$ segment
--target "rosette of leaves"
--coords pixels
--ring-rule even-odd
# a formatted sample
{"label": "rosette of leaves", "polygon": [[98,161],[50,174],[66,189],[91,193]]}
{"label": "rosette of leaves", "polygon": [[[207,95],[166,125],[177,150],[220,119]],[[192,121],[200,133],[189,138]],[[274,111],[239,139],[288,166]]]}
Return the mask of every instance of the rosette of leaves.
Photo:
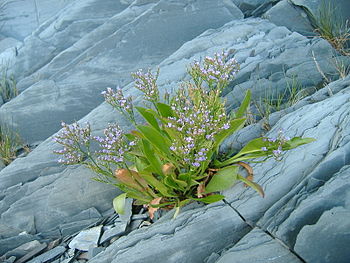
{"label": "rosette of leaves", "polygon": [[[240,180],[263,196],[263,188],[252,180],[252,169],[245,161],[258,158],[260,162],[272,157],[279,159],[283,151],[289,150],[310,142],[315,139],[297,137],[290,139],[280,132],[275,139],[261,137],[251,141],[234,155],[223,159],[218,159],[219,148],[224,140],[245,125],[245,115],[250,103],[251,93],[249,89],[236,113],[227,114],[221,95],[240,67],[234,59],[229,59],[225,52],[204,59],[203,63],[195,62],[188,71],[193,80],[183,84],[172,97],[168,96],[166,103],[160,101],[158,88],[156,82],[159,70],[155,77],[150,71],[146,72],[139,71],[133,74],[136,88],[144,92],[146,101],[150,102],[152,107],[131,107],[131,98],[124,98],[121,89],[114,92],[110,89],[104,93],[106,100],[116,109],[129,117],[136,128],[129,133],[125,134],[115,127],[109,127],[105,132],[105,138],[97,138],[103,150],[96,153],[98,157],[95,161],[91,152],[80,152],[90,147],[82,147],[81,144],[90,145],[86,128],[80,132],[83,136],[80,142],[79,136],[75,136],[73,141],[67,134],[79,134],[77,126],[57,137],[57,141],[65,146],[65,150],[56,152],[60,154],[69,154],[67,164],[82,161],[97,173],[118,180],[113,184],[125,192],[114,199],[113,204],[117,213],[123,213],[125,201],[127,197],[136,199],[134,204],[148,206],[151,219],[158,208],[176,208],[175,217],[182,206],[192,201],[211,203],[224,199],[220,192],[231,187]],[[144,124],[135,123],[134,108],[144,118]],[[248,176],[244,177],[239,172],[240,166],[246,169]],[[75,153],[80,155],[75,158]]]}

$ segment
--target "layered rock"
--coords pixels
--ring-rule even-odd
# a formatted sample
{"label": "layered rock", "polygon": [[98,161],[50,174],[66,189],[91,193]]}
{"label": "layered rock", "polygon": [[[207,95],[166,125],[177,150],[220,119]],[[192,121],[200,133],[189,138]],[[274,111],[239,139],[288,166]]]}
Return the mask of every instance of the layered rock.
{"label": "layered rock", "polygon": [[[27,260],[45,250],[50,241],[62,238],[64,242],[31,261],[74,262],[72,255],[64,261],[62,257],[69,248],[67,240],[71,240],[71,235],[89,226],[94,235],[93,247],[84,246],[85,256],[92,262],[261,262],[344,262],[349,256],[346,245],[350,240],[347,233],[349,209],[349,142],[350,76],[339,80],[337,61],[349,65],[349,58],[340,56],[323,38],[308,38],[312,28],[304,7],[312,9],[315,1],[255,1],[251,0],[213,1],[167,1],[163,0],[111,1],[82,0],[70,3],[58,2],[47,8],[43,17],[36,11],[27,11],[39,16],[38,20],[27,17],[28,24],[14,32],[14,37],[23,42],[6,42],[10,35],[4,33],[0,43],[7,50],[0,54],[0,59],[8,59],[10,72],[16,75],[21,95],[0,107],[0,117],[4,123],[13,125],[30,144],[41,142],[27,157],[18,158],[0,172],[0,254],[20,257],[34,245],[38,251],[27,254]],[[52,135],[60,129],[60,121],[89,121],[96,135],[110,122],[118,122],[124,130],[131,128],[126,119],[102,101],[101,90],[120,85],[126,95],[131,95],[139,106],[143,104],[141,93],[133,87],[130,72],[143,67],[160,67],[159,85],[162,92],[174,90],[183,79],[189,79],[186,69],[191,62],[225,49],[240,63],[241,69],[224,94],[229,110],[237,108],[247,89],[253,90],[253,103],[268,94],[276,97],[284,93],[296,80],[305,97],[293,106],[265,117],[261,122],[246,127],[226,141],[221,150],[240,148],[248,141],[265,133],[267,128],[272,127],[266,136],[275,136],[282,127],[288,136],[314,137],[316,141],[285,154],[281,162],[270,160],[264,163],[254,164],[255,181],[262,185],[267,195],[264,199],[240,184],[225,192],[226,200],[207,206],[187,206],[175,220],[171,211],[151,226],[127,233],[139,227],[144,217],[142,213],[130,221],[131,213],[125,221],[116,221],[111,212],[111,200],[120,193],[119,189],[90,180],[95,175],[83,166],[65,167],[57,164],[58,157],[51,153],[59,148],[52,140]],[[247,16],[264,14],[264,18],[243,18],[243,13]],[[296,25],[288,14],[298,14]],[[105,215],[113,224],[104,227]],[[38,8],[43,8],[43,2],[37,0]],[[325,81],[333,81],[324,88]],[[8,23],[15,29],[15,22]],[[14,1],[14,6],[22,1]]]}

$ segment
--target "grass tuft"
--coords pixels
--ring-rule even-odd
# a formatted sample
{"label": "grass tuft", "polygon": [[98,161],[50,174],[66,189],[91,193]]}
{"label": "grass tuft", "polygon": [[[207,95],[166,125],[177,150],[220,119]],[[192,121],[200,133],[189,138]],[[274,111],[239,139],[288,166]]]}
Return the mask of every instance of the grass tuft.
{"label": "grass tuft", "polygon": [[16,87],[16,81],[13,75],[8,76],[7,68],[5,67],[2,68],[0,83],[0,96],[1,96],[4,103],[8,102],[10,100],[18,95],[18,91]]}
{"label": "grass tuft", "polygon": [[26,147],[23,147],[23,142],[18,133],[17,133],[13,131],[9,128],[5,126],[0,126],[0,159],[3,163],[6,166],[10,164],[17,156],[18,151],[21,149]]}
{"label": "grass tuft", "polygon": [[348,20],[344,22],[344,19],[338,14],[336,5],[329,1],[323,1],[319,7],[318,12],[315,17],[314,15],[312,18],[314,24],[315,30],[320,36],[326,40],[338,51],[343,55],[349,56],[350,54],[349,44],[350,38],[350,26]]}
{"label": "grass tuft", "polygon": [[254,101],[252,101],[257,111],[257,115],[258,119],[263,119],[266,121],[263,125],[266,130],[270,129],[268,122],[269,117],[271,113],[285,109],[295,104],[308,95],[300,81],[293,75],[292,79],[286,82],[286,87],[282,93],[275,92],[271,90],[266,90],[265,95]]}

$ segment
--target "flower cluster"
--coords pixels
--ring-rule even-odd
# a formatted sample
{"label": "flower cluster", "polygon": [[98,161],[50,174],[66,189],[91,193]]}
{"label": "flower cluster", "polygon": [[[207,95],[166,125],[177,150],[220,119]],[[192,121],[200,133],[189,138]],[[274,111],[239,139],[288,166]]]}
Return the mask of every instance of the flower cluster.
{"label": "flower cluster", "polygon": [[205,57],[203,62],[203,66],[197,61],[193,64],[189,72],[197,86],[201,86],[203,80],[208,84],[209,88],[213,89],[215,87],[221,91],[222,88],[228,84],[228,83],[235,75],[239,70],[239,65],[234,58],[227,60],[229,54],[223,51],[223,52],[214,54],[214,57]]}
{"label": "flower cluster", "polygon": [[64,156],[58,160],[59,163],[66,164],[76,164],[81,162],[87,155],[87,149],[89,145],[91,137],[91,129],[89,124],[87,122],[86,127],[82,127],[76,122],[70,125],[65,124],[67,123],[61,122],[63,129],[59,134],[54,137],[54,141],[64,146],[62,150],[57,150],[53,152]]}
{"label": "flower cluster", "polygon": [[129,97],[125,97],[123,94],[122,90],[119,86],[118,88],[117,86],[116,91],[109,87],[104,91],[100,93],[105,97],[105,101],[115,108],[117,110],[126,115],[133,123],[135,122],[134,117],[134,113],[133,108],[132,99],[129,95]]}
{"label": "flower cluster", "polygon": [[[267,145],[261,148],[261,150],[267,152],[271,149],[273,149],[272,152],[273,157],[277,160],[281,160],[280,159],[283,153],[283,145],[290,140],[290,138],[284,134],[284,133],[283,129],[280,129],[276,138],[265,138],[264,141],[267,142]],[[277,144],[277,149],[276,146],[276,142]]]}
{"label": "flower cluster", "polygon": [[[219,132],[230,127],[226,113],[223,104],[216,105],[215,112],[206,101],[208,98],[208,94],[204,93],[199,93],[195,94],[196,90],[189,89],[189,94],[187,94],[185,90],[181,88],[178,91],[171,104],[171,107],[177,117],[168,118],[167,128],[171,129],[179,135],[177,137],[173,142],[170,148],[176,155],[186,163],[193,167],[199,167],[201,163],[207,161],[206,154],[208,150],[206,146],[210,146],[215,140],[214,136]],[[195,98],[202,98],[204,101],[200,101]]]}
{"label": "flower cluster", "polygon": [[144,98],[149,101],[153,103],[158,102],[159,100],[159,93],[158,88],[156,82],[158,78],[159,72],[159,68],[155,75],[152,74],[150,68],[149,70],[145,72],[141,69],[136,72],[131,74],[134,79],[135,83],[135,87],[144,93]]}
{"label": "flower cluster", "polygon": [[133,142],[127,143],[124,138],[124,134],[117,124],[109,124],[107,128],[104,131],[105,137],[95,136],[94,139],[99,143],[101,150],[97,152],[98,156],[98,160],[104,162],[108,163],[121,164],[125,162],[125,158],[124,156],[126,152],[130,150],[130,145],[133,145]]}
{"label": "flower cluster", "polygon": [[[226,115],[225,103],[220,95],[239,68],[234,59],[228,59],[228,53],[215,54],[213,58],[205,57],[202,66],[197,61],[189,70],[193,81],[184,82],[173,96],[165,97],[165,103],[160,102],[158,88],[156,83],[159,71],[153,76],[150,70],[144,72],[140,70],[133,74],[136,88],[142,91],[151,108],[136,107],[136,108],[147,124],[139,125],[135,122],[131,98],[125,98],[120,87],[115,90],[109,88],[103,92],[106,101],[129,118],[136,128],[125,135],[117,124],[109,124],[102,137],[90,135],[90,125],[83,128],[76,123],[69,125],[62,123],[63,131],[55,137],[55,141],[63,145],[63,149],[55,152],[64,156],[59,162],[67,164],[83,163],[98,175],[97,181],[113,184],[125,192],[114,199],[113,204],[118,213],[122,213],[126,197],[136,198],[138,204],[147,205],[151,219],[155,210],[161,207],[176,207],[176,216],[180,207],[195,199],[207,203],[217,202],[225,197],[216,193],[227,189],[233,185],[236,179],[245,183],[263,196],[264,192],[261,186],[238,174],[237,165],[241,165],[252,175],[251,168],[242,161],[260,157],[280,159],[283,151],[311,142],[312,138],[302,138],[296,137],[290,140],[280,129],[276,138],[261,137],[252,140],[235,155],[221,160],[216,159],[221,143],[234,132],[243,127],[245,120],[244,116],[250,103],[251,92],[247,91],[237,115]],[[90,151],[90,144],[98,144],[99,148],[95,153]]]}

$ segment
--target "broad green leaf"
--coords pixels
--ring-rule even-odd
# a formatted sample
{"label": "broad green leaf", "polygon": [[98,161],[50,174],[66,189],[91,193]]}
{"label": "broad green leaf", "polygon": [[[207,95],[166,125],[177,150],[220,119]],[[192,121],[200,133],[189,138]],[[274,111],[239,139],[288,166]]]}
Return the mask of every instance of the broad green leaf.
{"label": "broad green leaf", "polygon": [[119,214],[124,214],[125,212],[124,210],[125,206],[125,202],[127,195],[128,194],[125,193],[121,194],[115,198],[113,200],[113,206],[115,211]]}
{"label": "broad green leaf", "polygon": [[235,119],[230,121],[230,128],[226,130],[223,130],[216,135],[215,138],[215,144],[214,149],[215,147],[216,151],[221,144],[228,136],[232,134],[236,131],[243,127],[244,124],[246,119],[244,118],[240,118],[242,119]]}
{"label": "broad green leaf", "polygon": [[118,183],[120,184],[116,184],[116,188],[117,187],[124,192],[127,193],[127,196],[136,199],[141,200],[145,202],[150,202],[153,198],[147,195],[143,192],[136,190],[125,185]]}
{"label": "broad green leaf", "polygon": [[237,179],[238,166],[229,166],[219,170],[218,172],[214,174],[210,181],[207,185],[204,192],[208,193],[220,191],[227,189],[233,186]]}
{"label": "broad green leaf", "polygon": [[135,165],[138,172],[142,172],[143,171],[149,166],[148,162],[145,162],[144,158],[136,157],[135,158]]}
{"label": "broad green leaf", "polygon": [[243,182],[247,185],[251,187],[256,191],[263,197],[264,197],[264,192],[261,186],[258,184],[249,180],[246,178],[240,175],[238,175],[238,180],[242,181]]}
{"label": "broad green leaf", "polygon": [[160,131],[160,128],[156,119],[152,113],[152,111],[151,109],[147,109],[140,107],[136,107],[136,108],[143,117],[147,122],[148,123],[154,128],[159,131]]}
{"label": "broad green leaf", "polygon": [[283,145],[283,150],[289,150],[298,147],[298,146],[313,142],[314,141],[316,141],[316,139],[312,138],[308,138],[294,137],[289,141],[284,144],[286,145]]}
{"label": "broad green leaf", "polygon": [[171,155],[169,148],[171,145],[169,141],[169,140],[153,127],[149,126],[138,125],[137,127],[144,137],[155,147],[160,151],[162,152],[164,156],[169,158]]}
{"label": "broad green leaf", "polygon": [[176,176],[174,175],[170,175],[170,176],[174,182],[175,182],[179,185],[183,187],[187,187],[188,184],[187,181],[182,180],[174,177]]}
{"label": "broad green leaf", "polygon": [[235,114],[236,118],[239,118],[243,117],[246,111],[250,104],[251,96],[251,90],[247,90],[245,97],[242,102],[239,108]]}
{"label": "broad green leaf", "polygon": [[188,182],[190,181],[192,177],[191,178],[191,173],[182,173],[178,175],[178,179],[183,181]]}
{"label": "broad green leaf", "polygon": [[193,200],[199,201],[210,204],[211,203],[217,202],[222,200],[226,197],[225,196],[217,194],[213,194],[215,195],[210,195],[203,198],[190,198]]}
{"label": "broad green leaf", "polygon": [[[254,154],[258,153],[258,154],[262,153],[262,152],[261,148],[265,146],[266,144],[263,137],[254,139],[247,143],[247,145],[242,148],[241,151],[232,157],[220,163],[219,162],[215,162],[215,166],[217,167],[221,167],[240,161],[252,158],[253,157],[243,156],[243,155],[254,153]],[[260,156],[266,156],[266,153],[265,153]],[[244,158],[240,158],[242,155],[243,157]]]}
{"label": "broad green leaf", "polygon": [[174,115],[173,116],[173,111],[169,105],[168,104],[160,103],[156,103],[156,108],[157,106],[158,111],[162,117],[168,118],[169,117],[173,117]]}
{"label": "broad green leaf", "polygon": [[136,139],[138,137],[130,133],[126,133],[126,134],[123,135],[129,140],[132,141]]}
{"label": "broad green leaf", "polygon": [[162,172],[161,166],[162,168],[162,164],[158,157],[155,153],[150,144],[147,140],[142,140],[143,146],[143,148],[145,156],[151,165],[153,169],[153,172],[159,175],[160,175],[164,174]]}
{"label": "broad green leaf", "polygon": [[175,190],[180,190],[182,191],[186,189],[187,183],[183,181],[176,179],[170,176],[166,176],[168,177],[164,178],[164,184],[170,187]]}
{"label": "broad green leaf", "polygon": [[169,202],[158,204],[150,204],[148,205],[154,208],[159,208],[171,205],[173,205],[177,202],[173,201],[175,202]]}
{"label": "broad green leaf", "polygon": [[164,184],[153,176],[154,175],[148,174],[141,174],[142,177],[152,186],[157,190],[164,196],[169,197],[175,197],[177,196],[168,192],[172,191]]}

